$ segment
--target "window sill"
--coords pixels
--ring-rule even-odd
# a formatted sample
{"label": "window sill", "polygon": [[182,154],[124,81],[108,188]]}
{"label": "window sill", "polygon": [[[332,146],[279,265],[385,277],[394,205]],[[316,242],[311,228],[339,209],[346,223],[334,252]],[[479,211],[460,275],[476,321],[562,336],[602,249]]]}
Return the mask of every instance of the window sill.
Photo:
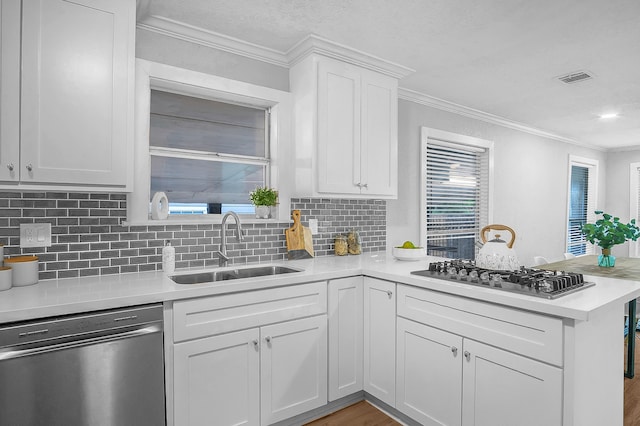
{"label": "window sill", "polygon": [[[180,225],[221,224],[223,216],[221,215],[212,215],[212,217],[194,216],[184,215],[188,217],[174,217],[163,220],[155,220],[149,219],[145,221],[123,221],[121,225],[128,226],[143,226],[166,225]],[[274,219],[259,219],[252,215],[239,215],[242,224],[278,223],[293,223],[291,219],[284,220]],[[226,223],[234,223],[234,220],[228,221]]]}

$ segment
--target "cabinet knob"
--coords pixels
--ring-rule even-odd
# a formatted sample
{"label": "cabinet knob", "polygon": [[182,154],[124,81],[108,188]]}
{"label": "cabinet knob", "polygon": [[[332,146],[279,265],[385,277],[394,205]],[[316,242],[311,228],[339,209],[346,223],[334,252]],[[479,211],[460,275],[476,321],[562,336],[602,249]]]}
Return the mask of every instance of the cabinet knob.
{"label": "cabinet knob", "polygon": [[7,163],[7,167],[10,172],[13,171],[14,171],[14,165],[13,163],[9,163],[8,165]]}
{"label": "cabinet knob", "polygon": [[393,294],[393,292],[389,290],[387,292],[388,297],[391,298]]}
{"label": "cabinet knob", "polygon": [[360,183],[355,183],[354,185],[360,188],[362,187],[362,184]]}
{"label": "cabinet knob", "polygon": [[31,163],[27,164],[26,167],[27,171],[31,172],[33,169],[33,167]]}
{"label": "cabinet knob", "polygon": [[266,342],[269,343],[271,342],[271,336],[266,336],[265,339]]}
{"label": "cabinet knob", "polygon": [[471,356],[470,352],[466,351],[464,351],[464,356],[467,360],[468,361],[469,361]]}
{"label": "cabinet knob", "polygon": [[366,183],[364,184],[362,184],[361,187],[369,189],[368,188],[368,184]]}
{"label": "cabinet knob", "polygon": [[456,354],[457,355],[458,350],[457,347],[451,347],[451,351],[455,357]]}
{"label": "cabinet knob", "polygon": [[255,338],[252,342],[255,348],[258,349],[259,347],[259,341],[256,339]]}

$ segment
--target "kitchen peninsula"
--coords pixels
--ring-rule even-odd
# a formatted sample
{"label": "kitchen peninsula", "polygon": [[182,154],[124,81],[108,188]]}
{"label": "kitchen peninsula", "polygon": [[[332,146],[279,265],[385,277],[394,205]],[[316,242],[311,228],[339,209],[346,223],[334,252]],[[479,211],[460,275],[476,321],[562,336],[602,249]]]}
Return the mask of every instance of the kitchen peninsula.
{"label": "kitchen peninsula", "polygon": [[[315,408],[283,418],[293,423],[308,419],[365,397],[398,415],[408,422],[423,422],[433,414],[428,411],[441,403],[426,399],[424,395],[458,395],[458,402],[444,413],[457,424],[465,424],[473,417],[479,425],[495,416],[507,421],[540,411],[539,404],[526,406],[533,400],[550,401],[545,413],[551,424],[581,425],[622,424],[623,409],[621,320],[625,302],[640,295],[640,282],[594,276],[595,286],[552,300],[530,297],[413,275],[411,271],[425,268],[432,258],[417,262],[400,262],[381,253],[340,258],[331,256],[278,263],[303,271],[279,276],[180,286],[160,272],[153,272],[43,281],[33,286],[11,289],[0,294],[0,319],[2,323],[164,301],[165,313],[168,416],[171,424],[182,415],[180,405],[171,404],[181,396],[174,392],[179,364],[175,357],[182,342],[173,333],[178,329],[176,305],[218,301],[283,290],[287,293],[308,287],[313,290],[313,310],[298,315],[303,317],[318,316],[320,327],[328,327],[328,333],[322,334],[328,343],[328,390],[321,394]],[[359,380],[346,396],[340,394],[340,376],[334,384],[331,378],[341,370],[337,365],[349,357],[335,358],[332,353],[343,349],[344,337],[333,334],[347,332],[349,327],[334,327],[358,309],[364,312],[355,328],[363,331],[353,337],[363,361],[354,367]],[[415,388],[419,383],[412,379],[434,367],[447,373],[447,386],[439,389]],[[443,346],[449,355],[445,359],[438,355],[428,363],[424,362],[422,343],[441,339],[454,342]],[[351,287],[359,297],[349,299],[361,308],[341,310],[335,291]],[[474,373],[476,389],[467,388],[468,375]],[[268,417],[272,413],[262,413],[262,424],[269,424]],[[536,415],[523,424],[535,424],[540,418]],[[520,390],[515,394],[510,387],[510,380]],[[499,399],[514,400],[514,407]],[[541,376],[532,382],[527,381],[536,374]],[[522,368],[528,375],[515,374]],[[528,395],[533,390],[543,395]],[[370,356],[387,353],[388,357]],[[383,377],[385,372],[391,372],[391,377]]]}

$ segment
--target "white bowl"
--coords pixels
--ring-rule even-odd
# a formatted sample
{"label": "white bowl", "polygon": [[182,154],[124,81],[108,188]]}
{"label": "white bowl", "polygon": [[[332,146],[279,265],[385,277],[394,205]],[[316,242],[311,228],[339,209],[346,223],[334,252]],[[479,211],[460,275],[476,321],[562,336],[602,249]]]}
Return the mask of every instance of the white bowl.
{"label": "white bowl", "polygon": [[426,251],[424,247],[418,247],[411,249],[407,249],[399,247],[392,247],[392,254],[396,259],[406,261],[415,261],[423,259],[426,257]]}

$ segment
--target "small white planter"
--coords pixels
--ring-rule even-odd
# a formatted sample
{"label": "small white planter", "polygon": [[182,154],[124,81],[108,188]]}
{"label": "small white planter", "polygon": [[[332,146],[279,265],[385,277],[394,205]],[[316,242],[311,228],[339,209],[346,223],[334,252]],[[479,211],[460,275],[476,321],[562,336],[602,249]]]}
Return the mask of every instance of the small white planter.
{"label": "small white planter", "polygon": [[262,219],[266,219],[270,218],[271,211],[271,207],[269,206],[256,206],[256,218]]}

